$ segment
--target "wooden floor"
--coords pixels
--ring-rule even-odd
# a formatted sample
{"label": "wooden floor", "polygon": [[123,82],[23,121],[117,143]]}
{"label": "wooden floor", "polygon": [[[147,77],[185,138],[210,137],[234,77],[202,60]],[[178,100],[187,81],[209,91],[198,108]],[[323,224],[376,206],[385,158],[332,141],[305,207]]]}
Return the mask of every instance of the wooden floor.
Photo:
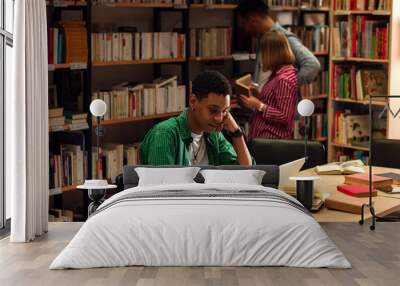
{"label": "wooden floor", "polygon": [[378,223],[376,231],[370,232],[368,225],[360,226],[355,223],[321,223],[324,229],[352,263],[353,268],[349,270],[327,269],[304,269],[281,267],[134,267],[91,269],[85,270],[48,270],[49,264],[73,236],[82,224],[79,223],[51,223],[47,235],[29,244],[10,244],[7,238],[0,241],[0,286],[13,285],[66,285],[70,286],[81,285],[132,285],[143,286],[164,285],[168,286],[189,285],[225,285],[229,286],[240,285],[252,286],[271,285],[383,285],[400,285],[400,223]]}

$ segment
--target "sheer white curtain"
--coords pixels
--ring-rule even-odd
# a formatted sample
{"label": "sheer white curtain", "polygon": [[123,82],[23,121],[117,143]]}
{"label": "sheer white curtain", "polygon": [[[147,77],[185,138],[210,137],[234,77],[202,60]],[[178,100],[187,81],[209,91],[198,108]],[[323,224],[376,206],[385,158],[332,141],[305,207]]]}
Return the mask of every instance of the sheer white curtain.
{"label": "sheer white curtain", "polygon": [[48,92],[47,39],[46,8],[45,0],[17,0],[15,4],[14,33],[14,61],[13,82],[14,92],[11,97],[6,99],[6,187],[11,189],[12,210],[11,215],[11,233],[10,242],[25,242],[30,241],[46,232],[48,227]]}

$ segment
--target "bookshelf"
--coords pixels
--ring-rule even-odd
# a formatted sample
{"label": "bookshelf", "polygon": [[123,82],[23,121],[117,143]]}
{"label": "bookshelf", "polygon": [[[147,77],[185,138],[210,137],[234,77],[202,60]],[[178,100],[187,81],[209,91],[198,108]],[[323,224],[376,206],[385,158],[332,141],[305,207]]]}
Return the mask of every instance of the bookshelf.
{"label": "bookshelf", "polygon": [[[90,22],[90,5],[85,1],[55,1],[46,1],[47,7],[48,31],[48,47],[49,55],[48,59],[49,85],[49,164],[50,168],[49,173],[49,208],[65,209],[71,210],[78,220],[85,219],[85,213],[78,210],[84,210],[87,203],[86,194],[81,192],[75,192],[77,186],[83,182],[91,168],[87,155],[90,151],[91,141],[91,133],[90,129],[91,119],[87,117],[90,101],[90,77],[91,71],[89,41],[90,27],[86,24]],[[69,202],[71,197],[78,201],[77,205]],[[81,118],[75,118],[80,112]]]}
{"label": "bookshelf", "polygon": [[[369,151],[367,131],[369,126],[365,116],[368,114],[368,94],[383,95],[392,94],[393,88],[390,83],[390,78],[393,73],[393,62],[399,61],[392,56],[394,46],[392,42],[394,30],[398,31],[393,24],[394,1],[386,0],[378,0],[374,1],[335,1],[331,3],[331,20],[330,25],[331,29],[330,64],[330,86],[328,104],[328,125],[332,127],[328,134],[328,161],[334,161],[339,160],[341,156],[349,158],[368,158]],[[388,137],[394,128],[394,124],[390,124],[390,118],[380,118],[376,115],[373,125],[374,137]],[[387,104],[385,101],[373,100],[372,105],[374,114],[380,114]]]}
{"label": "bookshelf", "polygon": [[[326,115],[320,115],[327,113],[327,106],[329,90],[329,72],[330,44],[330,1],[280,1],[272,0],[268,2],[274,20],[279,23],[285,28],[294,33],[302,42],[317,58],[320,62],[321,66],[321,71],[316,81],[310,84],[301,86],[300,93],[302,98],[312,100],[316,107],[316,112],[318,115],[312,117],[310,122],[309,137],[312,140],[322,142],[325,146],[328,142],[327,135],[328,124]],[[294,139],[300,139],[304,137],[304,121],[300,118],[295,122],[294,135]]]}
{"label": "bookshelf", "polygon": [[[234,11],[236,4],[209,4],[180,2],[173,4],[134,3],[107,1],[100,2],[89,0],[87,1],[48,1],[48,18],[53,19],[50,23],[61,20],[64,16],[86,22],[87,61],[49,63],[49,75],[70,72],[81,72],[83,80],[83,112],[89,114],[89,105],[95,92],[112,91],[113,87],[125,81],[133,80],[139,83],[152,84],[152,80],[161,76],[171,74],[178,76],[178,84],[186,86],[186,99],[189,93],[190,80],[200,71],[207,69],[217,69],[229,77],[244,73],[247,66],[249,72],[253,72],[253,68],[255,56],[250,49],[245,51],[238,46],[237,23]],[[290,6],[269,5],[271,10],[280,19],[285,19],[289,14],[293,22],[288,27],[302,39],[322,64],[322,71],[318,80],[309,86],[303,87],[302,96],[314,101],[317,107],[315,120],[322,124],[312,139],[327,145],[329,162],[335,160],[337,151],[342,151],[347,154],[353,152],[367,152],[369,148],[335,142],[331,128],[334,124],[334,111],[343,106],[352,110],[365,108],[369,103],[365,100],[357,100],[350,98],[333,98],[333,70],[336,65],[374,66],[387,71],[389,75],[389,92],[395,91],[397,80],[391,70],[397,66],[394,56],[396,37],[392,37],[391,45],[386,58],[372,58],[335,54],[332,30],[339,20],[361,17],[369,17],[390,23],[392,36],[397,30],[393,29],[393,9],[385,11],[334,10],[334,1],[323,0],[318,8],[306,4],[316,1],[291,1],[296,5]],[[136,59],[133,55],[131,60],[92,60],[92,34],[120,32],[118,26],[138,28],[129,33],[156,33],[176,31],[185,35],[185,55],[179,58]],[[131,156],[128,163],[134,163],[132,156],[137,160],[137,143],[141,141],[146,132],[159,121],[177,115],[179,110],[148,115],[127,116],[123,118],[107,119],[102,122],[106,129],[104,143],[114,145],[106,148],[108,159],[122,152],[130,152]],[[232,37],[227,46],[230,50],[221,55],[200,55],[191,53],[192,28],[205,29],[223,27],[231,29]],[[96,159],[92,154],[92,140],[95,124],[90,116],[87,116],[88,130],[71,130],[67,124],[60,125],[59,129],[49,129],[51,140],[58,146],[57,140],[61,138],[76,137],[71,142],[78,142],[86,154],[87,162],[85,166],[86,178],[97,176],[92,166]],[[76,184],[72,183],[55,189],[72,194]],[[395,133],[390,117],[387,124],[387,134]],[[386,104],[375,100],[373,103],[376,108],[381,108]],[[315,44],[312,34],[318,34],[319,42]],[[104,176],[111,179],[117,172]],[[239,111],[237,119],[241,116]],[[280,18],[279,14],[285,15]]]}

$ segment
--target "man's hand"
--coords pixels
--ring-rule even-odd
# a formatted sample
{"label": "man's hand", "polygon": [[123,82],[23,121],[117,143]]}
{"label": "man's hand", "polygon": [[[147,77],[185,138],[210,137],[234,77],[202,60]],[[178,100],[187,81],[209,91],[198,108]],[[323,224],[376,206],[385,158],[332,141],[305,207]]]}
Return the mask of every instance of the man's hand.
{"label": "man's hand", "polygon": [[251,109],[255,109],[258,110],[258,109],[262,103],[257,97],[250,95],[251,96],[240,95],[240,100],[242,105],[247,108]]}
{"label": "man's hand", "polygon": [[229,111],[227,114],[224,120],[224,127],[227,131],[232,133],[236,131],[239,127],[235,120]]}
{"label": "man's hand", "polygon": [[237,130],[239,127],[232,115],[231,116],[230,112],[227,112],[227,113],[223,121],[220,126],[216,131],[219,132],[225,129],[229,132],[233,132]]}

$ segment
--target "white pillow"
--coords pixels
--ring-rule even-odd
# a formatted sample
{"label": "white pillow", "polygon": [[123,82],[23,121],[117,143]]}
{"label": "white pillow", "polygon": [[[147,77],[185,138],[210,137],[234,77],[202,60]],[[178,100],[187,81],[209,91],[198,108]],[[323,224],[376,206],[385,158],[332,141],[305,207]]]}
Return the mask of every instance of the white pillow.
{"label": "white pillow", "polygon": [[138,167],[134,169],[137,173],[139,178],[138,186],[158,185],[173,184],[195,183],[194,179],[201,168],[197,167],[169,168],[154,168],[142,167]]}
{"label": "white pillow", "polygon": [[209,170],[204,170],[200,171],[205,180],[205,183],[232,183],[241,184],[258,185],[262,185],[262,180],[266,172],[262,170],[217,170],[211,169]]}

